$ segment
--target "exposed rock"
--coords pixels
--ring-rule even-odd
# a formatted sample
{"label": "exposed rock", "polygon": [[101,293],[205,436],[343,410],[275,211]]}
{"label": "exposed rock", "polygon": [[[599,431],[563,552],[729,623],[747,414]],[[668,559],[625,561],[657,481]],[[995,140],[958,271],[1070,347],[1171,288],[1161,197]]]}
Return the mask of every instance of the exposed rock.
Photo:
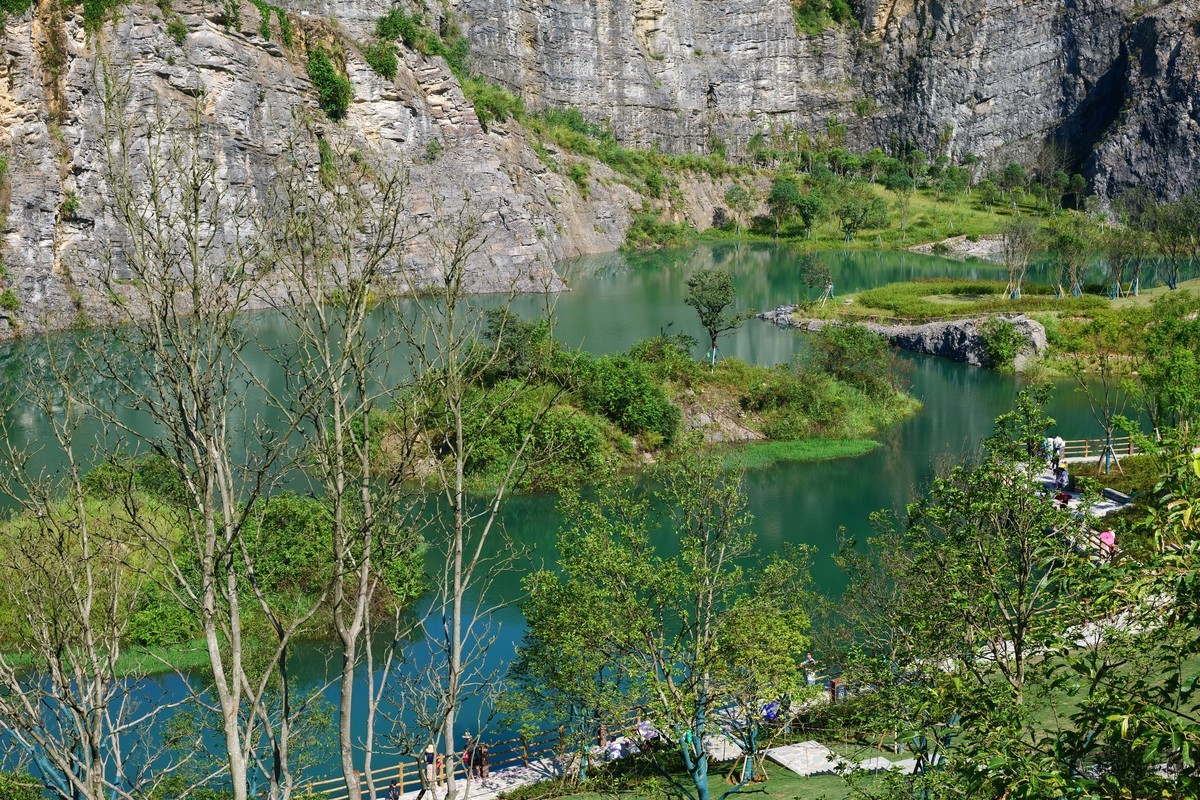
{"label": "exposed rock", "polygon": [[[563,286],[551,266],[563,257],[617,249],[641,197],[602,165],[595,166],[589,197],[537,158],[519,126],[495,125],[485,132],[443,60],[405,51],[396,80],[381,79],[361,58],[348,36],[317,17],[292,16],[298,42],[288,48],[258,32],[258,11],[245,4],[239,29],[228,29],[198,0],[174,3],[189,32],[180,46],[167,34],[162,12],[152,4],[129,4],[96,35],[84,32],[81,16],[61,16],[62,5],[44,0],[21,18],[6,18],[0,63],[0,150],[8,159],[8,172],[0,197],[7,210],[1,255],[21,304],[12,327],[0,324],[0,336],[64,326],[80,315],[103,321],[111,312],[101,281],[103,259],[120,236],[104,168],[112,137],[105,129],[100,52],[125,91],[115,112],[118,124],[162,119],[168,136],[181,134],[197,104],[221,184],[261,198],[269,191],[280,161],[293,144],[312,158],[319,136],[411,173],[406,208],[413,227],[425,226],[438,210],[452,214],[466,202],[483,215],[486,239],[470,266],[471,291],[538,290]],[[316,106],[316,93],[306,72],[305,38],[313,38],[343,57],[356,94],[344,122],[330,123]],[[415,289],[441,278],[426,242],[417,237],[402,254]]]}
{"label": "exposed rock", "polygon": [[862,148],[888,144],[892,136],[913,140],[926,151],[959,155],[972,152],[988,157],[1028,156],[1048,132],[1079,139],[1097,127],[1096,119],[1116,112],[1110,101],[1118,93],[1120,37],[1134,0],[1032,0],[1016,3],[1011,0],[869,0],[859,5],[861,28],[837,25],[813,36],[799,32],[788,0],[471,0],[458,0],[457,6],[474,47],[474,65],[485,74],[521,92],[531,107],[577,107],[594,120],[608,120],[620,140],[635,145],[655,144],[675,152],[704,152],[714,138],[740,153],[753,134],[770,126],[822,133],[831,114],[849,126],[849,144]]}
{"label": "exposed rock", "polygon": [[[966,319],[933,322],[916,325],[886,325],[872,322],[854,323],[887,337],[893,345],[912,352],[938,356],[975,366],[988,366],[984,340],[980,332],[981,325],[996,315]],[[1041,324],[1022,315],[997,315],[1008,319],[1025,341],[1025,345],[1014,361],[1014,368],[1020,371],[1032,357],[1044,353],[1048,346],[1045,329]],[[758,315],[760,319],[782,326],[814,331],[819,330],[830,324],[839,324],[834,320],[810,319],[794,316],[799,307],[786,305]]]}
{"label": "exposed rock", "polygon": [[961,260],[974,259],[996,262],[1003,262],[1003,249],[1004,239],[1002,235],[991,235],[978,237],[973,240],[964,235],[953,237],[937,242],[921,244],[908,249],[913,252]]}
{"label": "exposed rock", "polygon": [[1157,8],[1136,20],[1122,45],[1124,92],[1119,101],[1121,116],[1101,140],[1094,153],[1090,165],[1095,189],[1102,197],[1112,198],[1132,187],[1143,186],[1159,196],[1172,200],[1200,186],[1200,172],[1195,168],[1200,154],[1200,48],[1198,44],[1200,3],[1176,2]]}

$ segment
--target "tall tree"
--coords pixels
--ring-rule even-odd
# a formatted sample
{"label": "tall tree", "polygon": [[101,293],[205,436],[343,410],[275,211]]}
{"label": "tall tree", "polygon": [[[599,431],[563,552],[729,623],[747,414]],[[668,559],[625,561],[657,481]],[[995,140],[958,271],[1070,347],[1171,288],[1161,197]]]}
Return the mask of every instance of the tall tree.
{"label": "tall tree", "polygon": [[[667,469],[653,499],[609,484],[594,501],[572,493],[564,499],[565,526],[560,536],[560,573],[542,572],[528,578],[530,623],[517,665],[536,687],[541,679],[552,680],[554,691],[581,707],[590,706],[616,722],[628,720],[637,708],[675,743],[668,761],[658,764],[677,791],[699,800],[711,798],[706,739],[719,730],[740,743],[751,764],[739,783],[719,795],[724,798],[744,790],[756,771],[764,704],[776,699],[784,709],[803,696],[799,667],[808,643],[807,558],[803,551],[785,551],[752,567],[744,566],[754,543],[740,474],[726,472],[717,454],[696,451]],[[650,536],[660,526],[672,537],[666,553],[658,550]],[[668,766],[682,761],[689,779],[678,781]]]}
{"label": "tall tree", "polygon": [[[280,410],[303,442],[298,466],[319,482],[330,511],[330,576],[326,591],[334,630],[341,647],[338,713],[340,761],[349,799],[378,796],[377,786],[359,786],[355,751],[363,752],[362,773],[371,781],[379,705],[399,654],[397,648],[416,623],[401,616],[422,587],[424,545],[415,529],[420,496],[411,489],[418,457],[417,426],[401,396],[411,388],[411,377],[389,369],[394,336],[388,328],[370,324],[375,298],[396,291],[389,277],[400,273],[401,248],[412,235],[405,226],[406,176],[381,166],[371,152],[349,156],[333,144],[305,148],[296,143],[288,150],[264,220],[264,240],[273,243],[272,260],[286,288],[275,305],[293,325],[295,346],[281,366],[296,389],[296,396],[281,397]],[[380,432],[376,428],[380,411],[392,412],[386,462],[380,464]],[[364,664],[368,678],[364,735],[354,711]],[[382,640],[392,643],[383,652],[384,663],[376,670],[370,643]],[[323,150],[319,165],[306,153]]]}
{"label": "tall tree", "polygon": [[726,309],[734,303],[735,291],[731,274],[726,270],[700,269],[687,280],[688,292],[684,302],[695,310],[711,344],[709,355],[710,362],[714,367],[718,358],[718,340],[721,334],[737,330],[745,321],[753,316],[753,310],[734,313]]}

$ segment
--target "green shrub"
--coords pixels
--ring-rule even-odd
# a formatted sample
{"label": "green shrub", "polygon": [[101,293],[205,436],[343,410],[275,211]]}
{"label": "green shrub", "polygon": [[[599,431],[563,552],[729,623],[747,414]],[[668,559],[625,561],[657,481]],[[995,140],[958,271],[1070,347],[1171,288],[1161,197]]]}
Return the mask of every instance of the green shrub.
{"label": "green shrub", "polygon": [[328,505],[318,499],[285,492],[258,503],[247,527],[248,546],[259,586],[270,595],[285,596],[317,591],[328,582],[332,535],[332,516]]}
{"label": "green shrub", "polygon": [[318,104],[331,120],[340,120],[344,117],[353,98],[353,88],[349,80],[338,72],[330,58],[324,51],[317,49],[309,53],[308,72],[318,93]]}
{"label": "green shrub", "polygon": [[522,120],[525,115],[524,103],[521,98],[504,88],[477,77],[469,77],[461,81],[464,94],[472,103],[481,126],[486,130],[492,122],[502,122],[509,119]]}
{"label": "green shrub", "polygon": [[376,73],[389,80],[393,80],[398,72],[398,60],[394,45],[384,41],[376,41],[363,46],[362,51],[363,57]]}
{"label": "green shrub", "polygon": [[0,309],[12,312],[17,312],[21,306],[20,300],[12,288],[5,288],[0,294]]}
{"label": "green shrub", "polygon": [[422,27],[416,18],[407,14],[400,8],[394,8],[377,20],[375,30],[376,36],[382,39],[394,41],[398,40],[403,42],[406,47],[415,48],[422,31]]}
{"label": "green shrub", "polygon": [[33,0],[0,0],[0,19],[8,17],[21,17],[33,4]]}
{"label": "green shrub", "polygon": [[177,46],[182,46],[189,31],[185,23],[178,17],[174,17],[168,23],[166,27],[166,31],[169,37],[174,41]]}
{"label": "green shrub", "polygon": [[158,647],[181,643],[190,640],[195,633],[195,621],[190,612],[184,608],[170,595],[152,587],[138,610],[131,615],[127,624],[125,637],[130,644],[146,647]]}
{"label": "green shrub", "polygon": [[42,800],[45,796],[43,785],[26,772],[0,772],[0,800]]}
{"label": "green shrub", "polygon": [[589,183],[590,171],[589,165],[585,162],[577,162],[570,165],[567,172],[568,176],[577,186],[585,198],[590,195],[590,187]]}
{"label": "green shrub", "polygon": [[106,20],[109,10],[117,6],[117,0],[83,0],[83,12],[84,28],[91,33],[99,30]]}
{"label": "green shrub", "polygon": [[664,333],[654,337],[640,340],[628,351],[632,358],[653,366],[656,374],[665,379],[689,386],[701,370],[700,365],[692,355],[692,351],[697,345],[697,339],[686,334],[668,335]]}
{"label": "green shrub", "polygon": [[635,216],[626,234],[622,250],[638,250],[677,247],[682,245],[695,234],[695,229],[687,222],[672,223],[661,218],[655,213],[643,211]]}
{"label": "green shrub", "polygon": [[670,444],[675,438],[681,419],[681,412],[668,399],[664,390],[655,380],[650,365],[622,354],[604,356],[592,361],[582,376],[581,396],[585,410],[601,414],[613,422],[623,431],[631,435],[656,433],[664,444]]}
{"label": "green shrub", "polygon": [[813,351],[812,364],[815,369],[862,391],[870,397],[880,398],[903,389],[906,376],[903,362],[898,359],[895,351],[884,336],[857,325],[836,324],[827,326],[813,334],[811,341]]}
{"label": "green shrub", "polygon": [[1003,371],[1012,371],[1014,360],[1025,345],[1025,339],[1016,329],[1012,321],[999,317],[992,317],[980,325],[979,331],[988,365]]}

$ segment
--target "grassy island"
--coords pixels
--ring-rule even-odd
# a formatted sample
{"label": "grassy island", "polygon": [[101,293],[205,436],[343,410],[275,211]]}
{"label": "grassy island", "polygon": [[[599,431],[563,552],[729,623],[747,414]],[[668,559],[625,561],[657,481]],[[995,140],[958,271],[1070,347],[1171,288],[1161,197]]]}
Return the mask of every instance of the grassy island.
{"label": "grassy island", "polygon": [[[523,446],[520,487],[528,491],[550,491],[608,470],[631,471],[672,455],[674,445],[690,431],[731,448],[728,460],[756,469],[781,460],[806,461],[859,455],[877,446],[867,438],[921,407],[905,390],[905,370],[883,337],[855,327],[833,326],[815,337],[811,353],[791,363],[763,367],[734,359],[722,359],[713,367],[695,361],[696,341],[684,335],[660,336],[638,342],[627,352],[600,356],[566,348],[553,341],[550,324],[495,313],[480,349],[491,361],[474,390],[465,425],[476,445],[467,464],[468,481],[481,490],[496,484]],[[381,432],[381,453],[392,451],[389,442],[411,437],[414,425],[423,439],[434,442],[445,436],[443,409],[421,405],[418,388],[380,416],[374,428]]]}

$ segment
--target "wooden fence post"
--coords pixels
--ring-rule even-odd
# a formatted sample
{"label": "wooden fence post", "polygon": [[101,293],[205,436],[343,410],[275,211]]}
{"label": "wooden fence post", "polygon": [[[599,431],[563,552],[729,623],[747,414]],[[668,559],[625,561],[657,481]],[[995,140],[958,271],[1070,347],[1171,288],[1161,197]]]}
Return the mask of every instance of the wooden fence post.
{"label": "wooden fence post", "polygon": [[528,768],[529,764],[528,742],[525,734],[523,732],[520,737],[521,741],[522,754],[521,757],[523,766]]}

